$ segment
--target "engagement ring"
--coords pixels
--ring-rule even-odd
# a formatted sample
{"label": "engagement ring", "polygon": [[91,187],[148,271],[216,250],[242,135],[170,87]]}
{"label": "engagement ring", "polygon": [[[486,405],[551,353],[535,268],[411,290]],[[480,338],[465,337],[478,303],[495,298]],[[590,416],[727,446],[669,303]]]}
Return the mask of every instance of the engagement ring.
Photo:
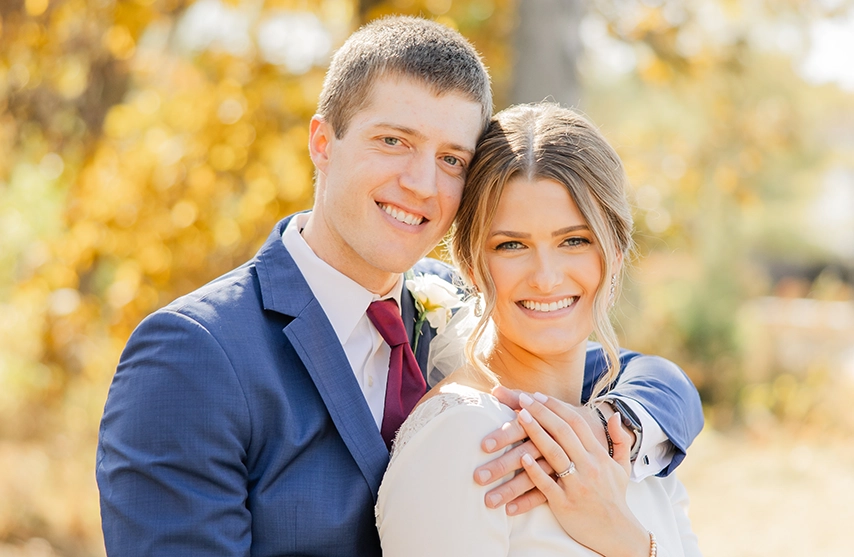
{"label": "engagement ring", "polygon": [[564,471],[556,474],[557,478],[562,478],[568,475],[574,474],[576,471],[576,467],[574,463],[575,462],[570,461],[569,467]]}

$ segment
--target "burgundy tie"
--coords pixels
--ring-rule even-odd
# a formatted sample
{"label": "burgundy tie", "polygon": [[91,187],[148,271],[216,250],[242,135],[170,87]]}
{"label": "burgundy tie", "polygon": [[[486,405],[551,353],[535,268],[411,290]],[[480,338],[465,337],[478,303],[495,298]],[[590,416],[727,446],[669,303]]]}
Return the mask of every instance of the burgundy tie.
{"label": "burgundy tie", "polygon": [[411,348],[396,301],[391,299],[372,302],[367,310],[367,315],[378,331],[391,348],[384,412],[381,428],[381,434],[389,450],[396,432],[411,411],[426,392],[426,384]]}

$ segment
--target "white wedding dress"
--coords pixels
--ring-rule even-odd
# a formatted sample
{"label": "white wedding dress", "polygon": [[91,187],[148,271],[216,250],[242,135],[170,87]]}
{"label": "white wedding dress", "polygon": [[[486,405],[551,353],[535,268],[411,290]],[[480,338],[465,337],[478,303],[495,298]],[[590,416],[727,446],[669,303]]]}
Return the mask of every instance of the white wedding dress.
{"label": "white wedding dress", "polygon": [[[491,395],[453,383],[419,406],[403,424],[396,439],[389,467],[382,482],[376,507],[376,516],[384,557],[522,556],[526,557],[577,556],[594,556],[598,554],[577,543],[565,533],[547,505],[541,505],[523,515],[508,517],[503,507],[492,510],[484,505],[484,496],[490,488],[480,486],[473,481],[474,469],[495,457],[480,451],[482,438],[515,417],[515,413]],[[700,556],[700,551],[686,514],[688,498],[683,486],[672,474],[666,478],[651,477],[628,485],[627,502],[639,521],[657,536],[659,557]]]}

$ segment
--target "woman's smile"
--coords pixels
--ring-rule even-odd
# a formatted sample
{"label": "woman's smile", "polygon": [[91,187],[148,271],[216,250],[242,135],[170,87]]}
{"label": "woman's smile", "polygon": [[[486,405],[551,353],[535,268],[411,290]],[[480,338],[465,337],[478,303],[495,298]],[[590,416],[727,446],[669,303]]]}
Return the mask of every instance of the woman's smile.
{"label": "woman's smile", "polygon": [[571,309],[580,298],[577,296],[568,296],[555,301],[546,301],[524,300],[517,302],[522,308],[534,314],[545,314],[552,317],[562,316],[569,312],[564,310]]}

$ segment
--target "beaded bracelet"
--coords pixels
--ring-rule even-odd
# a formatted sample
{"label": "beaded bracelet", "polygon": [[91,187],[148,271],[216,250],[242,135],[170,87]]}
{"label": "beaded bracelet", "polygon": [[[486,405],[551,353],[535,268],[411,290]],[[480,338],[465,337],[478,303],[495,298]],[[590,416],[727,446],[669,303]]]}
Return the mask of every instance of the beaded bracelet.
{"label": "beaded bracelet", "polygon": [[657,543],[656,538],[653,532],[649,530],[650,544],[650,550],[649,557],[657,557],[658,552],[657,549]]}
{"label": "beaded bracelet", "polygon": [[614,452],[614,448],[613,441],[609,432],[608,423],[602,412],[598,407],[594,407],[603,426],[608,446],[608,452],[610,457],[613,457]]}

